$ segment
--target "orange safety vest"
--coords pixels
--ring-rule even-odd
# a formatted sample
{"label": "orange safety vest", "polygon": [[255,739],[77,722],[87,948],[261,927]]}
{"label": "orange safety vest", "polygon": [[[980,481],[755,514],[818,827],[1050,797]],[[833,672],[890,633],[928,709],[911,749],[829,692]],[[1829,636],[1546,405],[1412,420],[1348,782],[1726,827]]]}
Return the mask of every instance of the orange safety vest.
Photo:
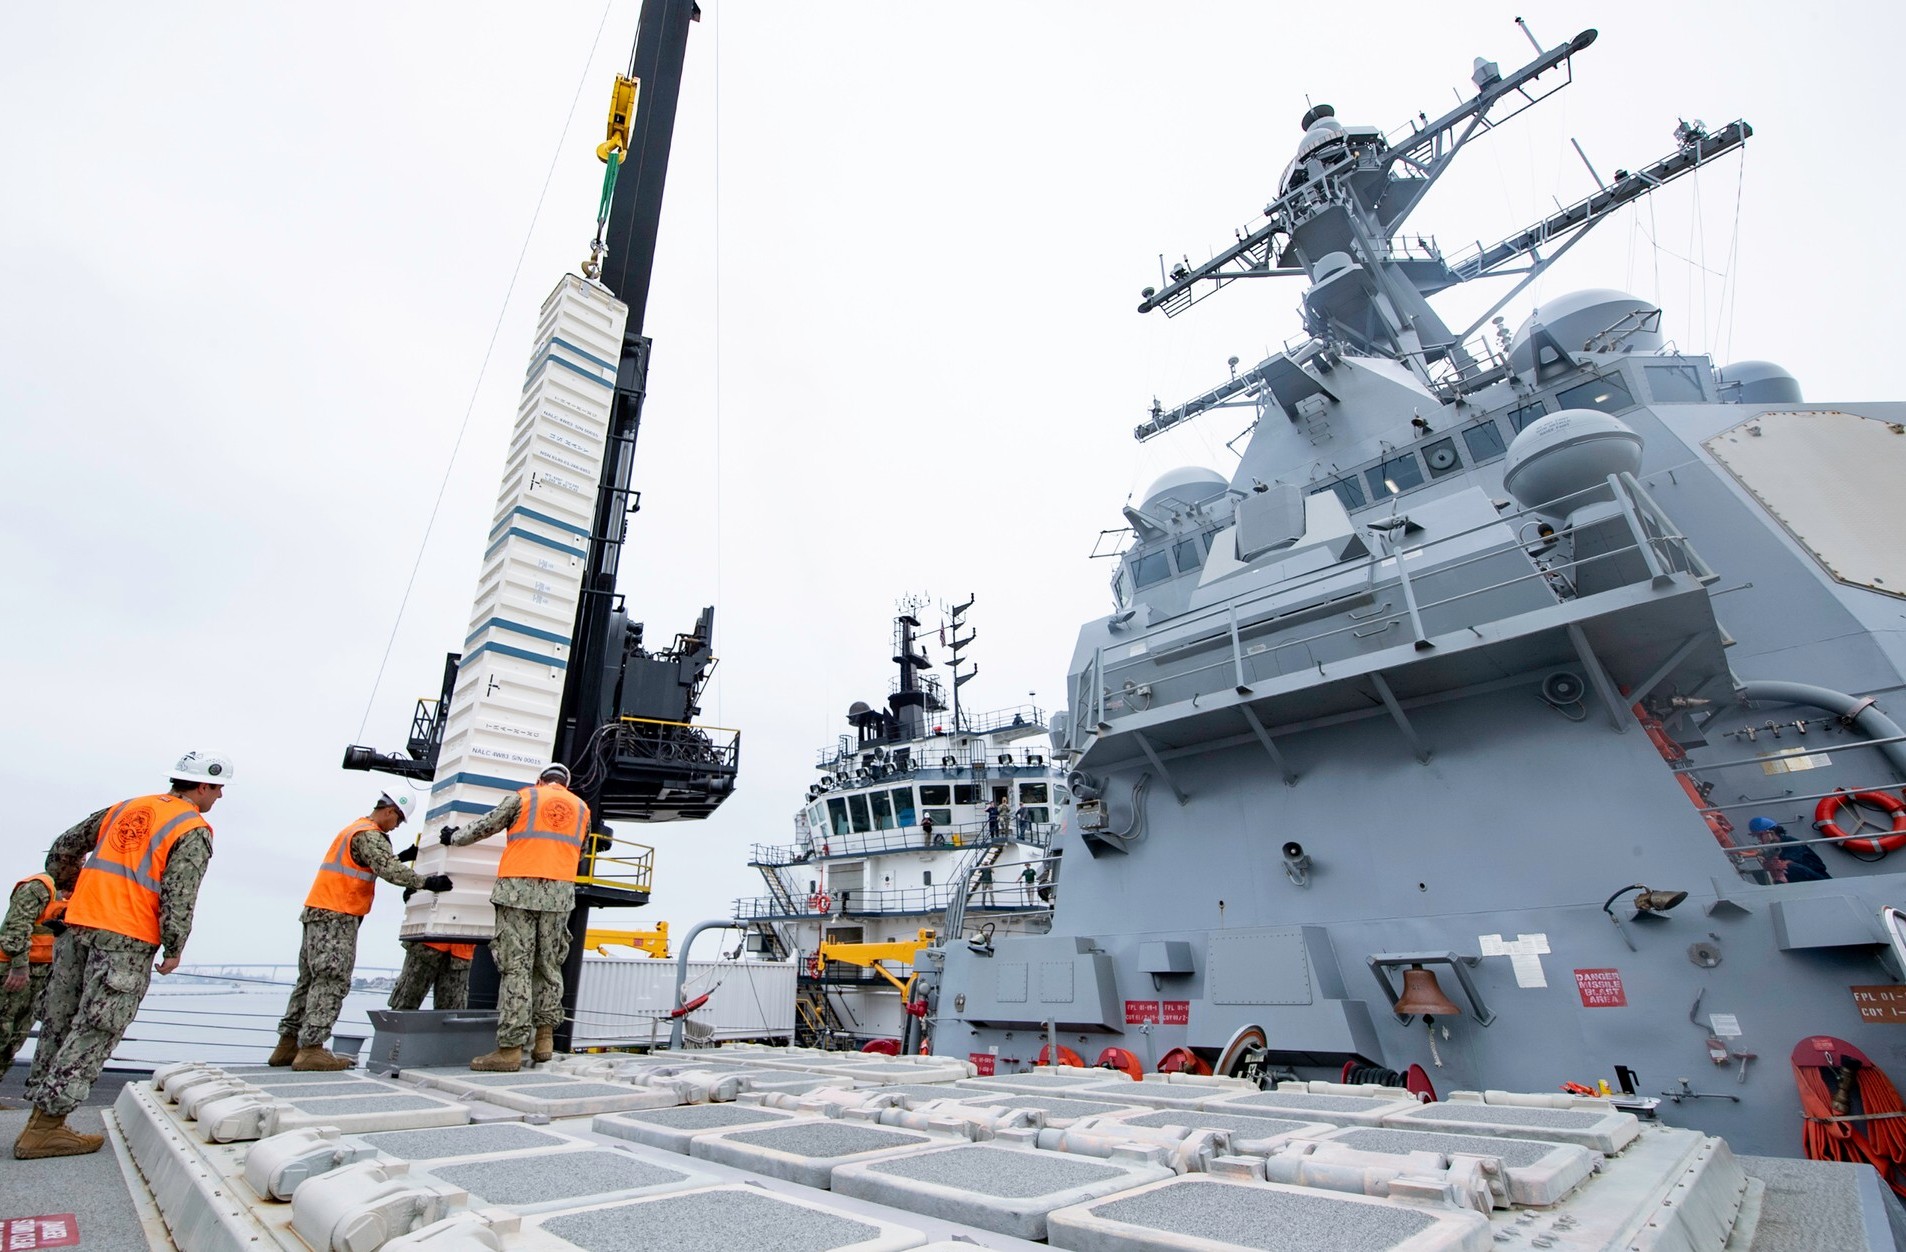
{"label": "orange safety vest", "polygon": [[523,800],[516,818],[508,830],[506,847],[497,870],[498,878],[531,878],[561,881],[574,881],[590,821],[589,807],[566,788],[549,782],[521,789],[517,794]]}
{"label": "orange safety vest", "polygon": [[157,946],[160,942],[160,885],[171,851],[183,836],[202,829],[210,837],[212,828],[197,808],[173,794],[135,797],[111,809],[101,823],[96,846],[83,865],[64,918],[70,924],[119,933]]}
{"label": "orange safety vest", "polygon": [[49,893],[49,902],[36,919],[31,933],[28,960],[30,964],[41,965],[50,964],[54,956],[55,935],[45,928],[46,923],[60,918],[68,903],[60,897],[55,881],[48,873],[32,875],[16,884],[15,890],[29,882],[39,881],[45,884]]}
{"label": "orange safety vest", "polygon": [[431,949],[450,954],[454,959],[468,961],[473,959],[475,951],[475,944],[461,944],[431,941],[424,941],[423,946]]}
{"label": "orange safety vest", "polygon": [[362,918],[370,912],[374,895],[375,875],[357,862],[351,851],[351,844],[356,834],[380,829],[374,821],[367,817],[354,820],[335,837],[320,867],[305,902],[305,906]]}

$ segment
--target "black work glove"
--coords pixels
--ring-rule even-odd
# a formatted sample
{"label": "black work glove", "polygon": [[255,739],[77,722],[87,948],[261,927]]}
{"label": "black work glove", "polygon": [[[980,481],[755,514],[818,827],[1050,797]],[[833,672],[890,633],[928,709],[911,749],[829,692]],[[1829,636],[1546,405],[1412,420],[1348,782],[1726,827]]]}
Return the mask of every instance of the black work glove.
{"label": "black work glove", "polygon": [[56,937],[65,934],[68,925],[58,918],[43,922],[43,928]]}
{"label": "black work glove", "polygon": [[442,845],[449,846],[452,841],[452,837],[460,830],[460,826],[449,826],[442,829],[439,835],[439,840]]}
{"label": "black work glove", "polygon": [[409,863],[414,861],[417,857],[419,849],[415,844],[400,851],[396,855],[396,859],[401,862]]}
{"label": "black work glove", "polygon": [[434,874],[426,877],[421,885],[421,890],[433,893],[440,893],[451,889],[453,885],[452,880],[449,876],[442,874]]}
{"label": "black work glove", "polygon": [[401,898],[402,902],[407,904],[419,888],[405,888],[401,894]]}

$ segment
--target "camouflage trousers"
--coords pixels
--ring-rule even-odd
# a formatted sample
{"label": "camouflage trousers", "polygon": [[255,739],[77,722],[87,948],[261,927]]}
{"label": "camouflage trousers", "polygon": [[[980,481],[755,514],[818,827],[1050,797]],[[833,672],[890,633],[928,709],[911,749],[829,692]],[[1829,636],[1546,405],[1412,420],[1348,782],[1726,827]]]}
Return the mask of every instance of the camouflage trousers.
{"label": "camouflage trousers", "polygon": [[6,1072],[18,1050],[41,1015],[45,988],[51,968],[51,964],[35,964],[30,966],[28,986],[16,992],[0,991],[0,1075]]}
{"label": "camouflage trousers", "polygon": [[363,918],[309,907],[304,911],[298,975],[285,1014],[277,1026],[280,1036],[295,1036],[300,1047],[321,1047],[329,1037],[351,987],[357,936]]}
{"label": "camouflage trousers", "polygon": [[388,1007],[395,1010],[414,1010],[420,1007],[426,992],[431,992],[433,1008],[443,1010],[467,1008],[471,961],[458,959],[448,952],[427,947],[423,943],[406,941],[404,963],[389,997]]}
{"label": "camouflage trousers", "polygon": [[27,1098],[40,1112],[63,1117],[81,1104],[131,1022],[150,983],[157,947],[121,935],[74,927],[56,945],[55,958],[45,984],[42,1032],[26,1087]]}
{"label": "camouflage trousers", "polygon": [[568,910],[532,910],[496,905],[496,932],[490,943],[490,953],[499,973],[497,1042],[499,1047],[523,1047],[530,1043],[536,1026],[558,1027],[562,1021],[562,968],[569,950]]}

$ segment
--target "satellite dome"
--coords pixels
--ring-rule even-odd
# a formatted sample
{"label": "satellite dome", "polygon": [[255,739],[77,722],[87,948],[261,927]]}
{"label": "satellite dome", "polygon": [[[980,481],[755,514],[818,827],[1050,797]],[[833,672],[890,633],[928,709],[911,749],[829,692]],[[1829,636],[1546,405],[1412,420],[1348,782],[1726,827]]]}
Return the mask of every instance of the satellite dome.
{"label": "satellite dome", "polygon": [[1594,410],[1568,409],[1547,416],[1529,425],[1510,443],[1505,461],[1504,488],[1522,507],[1561,517],[1592,501],[1612,498],[1605,481],[1610,474],[1639,471],[1644,441],[1631,427],[1614,417]]}
{"label": "satellite dome", "polygon": [[1144,494],[1141,508],[1147,510],[1160,503],[1170,502],[1185,506],[1199,503],[1224,494],[1229,488],[1228,480],[1215,470],[1199,466],[1184,466],[1167,472],[1154,481]]}
{"label": "satellite dome", "polygon": [[1326,144],[1343,137],[1346,128],[1333,116],[1326,115],[1317,118],[1307,126],[1297,148],[1296,160],[1300,163]]}
{"label": "satellite dome", "polygon": [[1733,363],[1716,371],[1716,378],[1725,387],[1738,388],[1724,393],[1721,399],[1744,404],[1798,404],[1803,402],[1800,384],[1786,369],[1770,361],[1750,360]]}
{"label": "satellite dome", "polygon": [[850,705],[847,715],[850,719],[869,713],[871,710],[870,706],[864,701],[855,701]]}
{"label": "satellite dome", "polygon": [[1357,268],[1357,263],[1348,252],[1341,251],[1332,251],[1321,256],[1314,264],[1312,272],[1313,285],[1321,285],[1329,279],[1344,271]]}
{"label": "satellite dome", "polygon": [[[1561,358],[1560,354],[1592,350],[1598,351],[1651,352],[1659,350],[1665,340],[1659,328],[1659,307],[1634,295],[1611,289],[1590,289],[1563,294],[1538,306],[1515,332],[1510,345],[1510,367],[1518,376],[1533,382],[1539,365],[1546,366]],[[1538,355],[1538,340],[1542,342],[1551,351]]]}

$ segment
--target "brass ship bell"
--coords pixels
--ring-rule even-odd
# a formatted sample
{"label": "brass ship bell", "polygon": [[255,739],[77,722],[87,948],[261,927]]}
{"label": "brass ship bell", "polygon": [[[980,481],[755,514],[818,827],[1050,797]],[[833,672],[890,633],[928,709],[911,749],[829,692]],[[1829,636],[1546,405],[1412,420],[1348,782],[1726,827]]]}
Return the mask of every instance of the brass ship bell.
{"label": "brass ship bell", "polygon": [[1419,1014],[1438,1017],[1460,1015],[1461,1008],[1450,1000],[1441,989],[1434,972],[1416,963],[1403,972],[1403,992],[1394,1007],[1396,1013],[1402,1015]]}

